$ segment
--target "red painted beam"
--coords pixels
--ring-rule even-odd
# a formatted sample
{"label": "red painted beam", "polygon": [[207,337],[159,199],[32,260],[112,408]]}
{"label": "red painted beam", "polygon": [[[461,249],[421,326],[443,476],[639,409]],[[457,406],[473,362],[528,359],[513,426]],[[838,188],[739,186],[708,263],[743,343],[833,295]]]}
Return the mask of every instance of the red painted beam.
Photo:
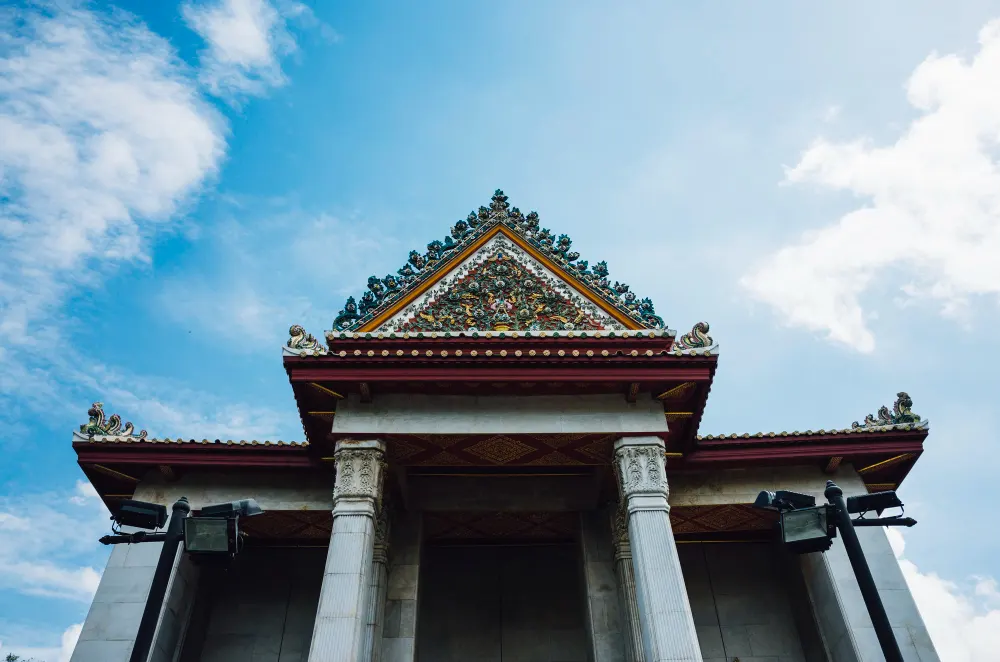
{"label": "red painted beam", "polygon": [[907,453],[921,454],[923,447],[921,441],[900,441],[862,444],[826,443],[816,443],[805,445],[778,447],[774,446],[763,448],[726,448],[699,449],[685,456],[684,461],[685,466],[696,464],[711,464],[719,462],[741,462],[754,463],[771,460],[792,459],[811,459],[820,460],[834,456],[883,455],[897,455]]}
{"label": "red painted beam", "polygon": [[406,381],[479,382],[495,380],[510,381],[538,380],[589,382],[619,381],[623,382],[670,381],[709,381],[712,377],[711,367],[678,367],[672,366],[642,367],[631,366],[613,367],[560,367],[540,366],[536,368],[480,365],[460,366],[421,366],[405,368],[368,366],[362,367],[340,365],[334,366],[288,367],[290,382],[357,382]]}
{"label": "red painted beam", "polygon": [[184,466],[279,467],[307,468],[320,466],[304,447],[297,448],[295,452],[288,452],[288,449],[243,451],[227,446],[221,448],[199,449],[193,444],[171,449],[147,448],[129,448],[126,444],[112,448],[89,449],[76,447],[79,465],[92,464],[115,465],[164,465]]}

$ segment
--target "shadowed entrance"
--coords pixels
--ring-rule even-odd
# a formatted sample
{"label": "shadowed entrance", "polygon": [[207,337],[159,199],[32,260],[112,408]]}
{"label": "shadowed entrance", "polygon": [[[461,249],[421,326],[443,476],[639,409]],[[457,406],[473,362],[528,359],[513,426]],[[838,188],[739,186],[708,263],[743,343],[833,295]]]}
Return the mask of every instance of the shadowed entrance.
{"label": "shadowed entrance", "polygon": [[587,659],[583,596],[577,547],[569,544],[503,546],[499,545],[429,546],[425,549],[422,571],[422,594],[418,621],[417,658],[420,662],[455,662],[473,660],[485,662],[582,662]]}

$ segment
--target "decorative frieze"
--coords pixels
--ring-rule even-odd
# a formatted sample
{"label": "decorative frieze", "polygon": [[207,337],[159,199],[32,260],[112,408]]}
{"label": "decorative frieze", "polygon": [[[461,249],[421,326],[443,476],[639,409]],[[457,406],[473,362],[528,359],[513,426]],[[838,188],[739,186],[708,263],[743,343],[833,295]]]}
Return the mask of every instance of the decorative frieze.
{"label": "decorative frieze", "polygon": [[[579,285],[635,322],[650,328],[664,328],[663,319],[656,315],[651,299],[637,297],[627,284],[611,281],[606,263],[602,261],[592,266],[575,251],[571,250],[572,240],[566,235],[555,235],[545,228],[540,228],[538,214],[534,212],[524,215],[515,207],[511,208],[503,191],[497,190],[491,200],[490,206],[471,213],[467,219],[458,221],[443,241],[436,240],[429,243],[426,252],[410,251],[408,261],[395,273],[384,277],[372,276],[368,279],[368,289],[358,302],[351,296],[333,322],[333,331],[355,329],[376,318],[393,304],[453,267],[455,259],[469,246],[498,226],[503,226],[571,276]],[[531,319],[540,305],[546,319],[554,311],[544,311],[546,302],[542,301],[526,309]],[[509,292],[505,286],[498,290],[506,296]],[[497,298],[494,302],[501,303],[507,300]],[[520,316],[521,310],[511,311]]]}

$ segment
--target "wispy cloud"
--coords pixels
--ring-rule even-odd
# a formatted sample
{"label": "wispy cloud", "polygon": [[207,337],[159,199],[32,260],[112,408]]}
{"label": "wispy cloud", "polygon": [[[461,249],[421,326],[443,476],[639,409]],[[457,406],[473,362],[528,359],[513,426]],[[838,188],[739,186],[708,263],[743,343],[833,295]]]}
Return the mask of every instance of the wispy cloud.
{"label": "wispy cloud", "polygon": [[1000,174],[996,157],[1000,134],[1000,28],[999,20],[988,23],[979,33],[979,51],[969,62],[956,55],[931,55],[915,69],[907,84],[907,98],[918,115],[894,144],[880,146],[865,138],[840,144],[819,138],[787,172],[787,182],[848,192],[866,201],[831,225],[808,235],[768,256],[741,281],[753,297],[772,306],[790,324],[825,333],[832,340],[871,353],[876,339],[868,324],[875,312],[862,306],[861,296],[874,285],[876,274],[903,273],[905,280],[899,283],[906,298],[938,301],[944,315],[962,315],[974,295],[1000,295]]}
{"label": "wispy cloud", "polygon": [[975,662],[992,659],[1000,648],[1000,592],[995,579],[986,577],[972,578],[972,588],[964,589],[954,582],[943,579],[935,573],[924,573],[912,562],[905,558],[905,541],[902,533],[896,529],[886,529],[904,575],[941,659],[950,662]]}
{"label": "wispy cloud", "polygon": [[181,9],[187,24],[204,39],[206,46],[200,56],[200,79],[213,95],[237,101],[246,96],[265,94],[269,89],[284,85],[287,80],[281,65],[281,59],[297,51],[297,43],[288,26],[293,22],[306,27],[319,27],[322,35],[329,39],[335,38],[335,33],[327,26],[319,21],[307,6],[290,0],[275,2],[267,0],[205,0],[197,2],[187,2]]}
{"label": "wispy cloud", "polygon": [[[71,4],[28,10],[0,10],[0,196],[0,377],[1,418],[17,428],[25,409],[63,414],[98,392],[169,434],[271,435],[280,424],[273,411],[228,403],[157,380],[113,371],[65,342],[60,310],[66,297],[83,287],[93,287],[120,264],[150,260],[149,238],[158,226],[175,222],[181,209],[213,179],[225,154],[227,126],[217,111],[203,99],[195,74],[179,61],[168,42],[125,13],[102,14]],[[35,352],[38,347],[60,347],[58,352]]]}
{"label": "wispy cloud", "polygon": [[144,241],[154,225],[170,219],[216,172],[225,151],[225,126],[216,111],[202,101],[195,84],[166,41],[125,15],[104,16],[78,8],[49,13],[7,10],[0,14],[2,54],[0,65],[0,191],[5,203],[0,210],[0,341],[15,342],[27,338],[27,328],[52,313],[71,287],[94,283],[98,276],[122,262],[148,259]]}
{"label": "wispy cloud", "polygon": [[58,644],[54,646],[39,646],[9,645],[4,641],[0,639],[0,655],[14,654],[26,662],[69,662],[78,639],[82,630],[82,623],[70,625],[60,635],[57,630],[54,634],[50,632],[36,632],[26,633],[22,631],[14,633],[14,638],[22,641],[32,639],[58,640]]}
{"label": "wispy cloud", "polygon": [[[0,497],[0,589],[17,591],[22,594],[90,602],[97,588],[102,573],[97,569],[104,555],[95,551],[93,541],[109,529],[108,512],[90,483],[78,481],[73,491]],[[21,630],[4,631],[10,624],[0,624],[0,654],[18,654],[24,659],[36,659],[51,662],[68,662],[82,628],[82,624],[72,624],[62,632],[25,632]],[[34,641],[41,643],[58,641],[57,645],[19,645],[10,641]],[[89,559],[93,564],[81,563],[81,559]]]}
{"label": "wispy cloud", "polygon": [[349,294],[359,294],[364,287],[371,266],[389,251],[393,264],[404,251],[396,240],[384,237],[361,223],[347,221],[328,214],[289,210],[281,201],[257,210],[239,201],[230,201],[238,213],[232,218],[223,218],[203,238],[202,250],[211,255],[215,272],[192,275],[186,271],[165,280],[156,307],[179,324],[193,326],[227,336],[238,335],[227,343],[227,350],[250,352],[279,346],[287,337],[288,327],[294,323],[304,324],[315,333],[330,327],[333,318]]}
{"label": "wispy cloud", "polygon": [[89,483],[79,482],[72,493],[35,494],[0,498],[0,537],[4,541],[0,548],[0,587],[16,590],[25,594],[67,598],[87,602],[92,598],[100,579],[100,572],[92,566],[78,564],[79,555],[94,552],[93,541],[108,529],[108,512]]}

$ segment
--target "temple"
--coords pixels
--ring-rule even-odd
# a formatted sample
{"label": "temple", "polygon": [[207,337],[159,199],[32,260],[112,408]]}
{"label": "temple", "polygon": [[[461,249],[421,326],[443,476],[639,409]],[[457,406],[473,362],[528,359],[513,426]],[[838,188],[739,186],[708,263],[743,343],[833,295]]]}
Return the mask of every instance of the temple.
{"label": "temple", "polygon": [[[123,498],[169,504],[184,495],[194,508],[252,496],[266,512],[239,523],[246,535],[242,550],[226,566],[204,564],[183,550],[177,554],[149,660],[156,662],[621,662],[695,661],[866,662],[884,659],[839,537],[828,552],[792,556],[777,541],[775,516],[750,505],[761,490],[785,489],[820,496],[831,477],[850,495],[898,488],[920,455],[929,430],[904,392],[888,407],[836,429],[698,435],[719,357],[708,323],[686,324],[680,334],[668,328],[650,300],[609,277],[608,264],[580,259],[569,237],[541,228],[538,213],[523,214],[498,190],[491,202],[409,257],[397,273],[370,277],[363,297],[348,299],[322,341],[294,324],[282,358],[305,434],[301,441],[233,441],[151,437],[95,403],[72,441],[80,466],[112,512]],[[159,551],[158,543],[115,546],[80,636],[72,662],[128,661]],[[857,530],[905,659],[938,660],[882,527]]]}

